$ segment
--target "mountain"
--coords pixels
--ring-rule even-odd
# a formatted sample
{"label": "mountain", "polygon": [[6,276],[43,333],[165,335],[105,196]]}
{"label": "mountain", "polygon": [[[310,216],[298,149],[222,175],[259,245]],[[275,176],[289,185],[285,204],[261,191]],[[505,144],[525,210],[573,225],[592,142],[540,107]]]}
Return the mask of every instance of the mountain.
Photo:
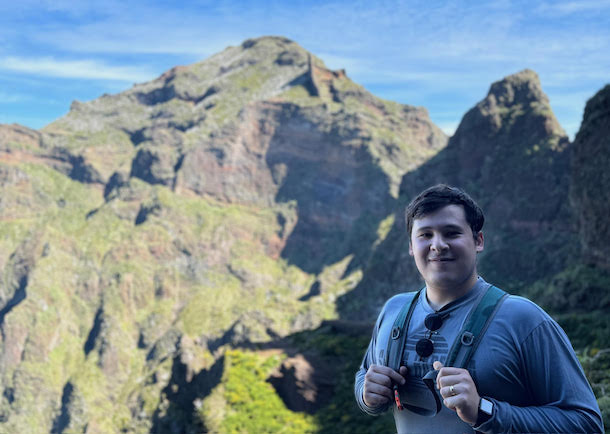
{"label": "mountain", "polygon": [[492,84],[486,97],[466,113],[447,146],[418,168],[405,174],[401,182],[400,195],[390,232],[374,253],[370,267],[357,289],[343,297],[345,315],[352,315],[363,308],[368,315],[378,308],[382,298],[368,292],[369,287],[383,288],[384,295],[389,296],[397,292],[412,290],[422,284],[408,252],[408,238],[405,232],[404,211],[406,204],[427,186],[444,183],[461,187],[477,201],[485,212],[485,249],[479,260],[479,272],[491,282],[502,282],[502,286],[512,292],[521,292],[528,285],[563,268],[569,259],[577,256],[578,245],[576,232],[571,221],[571,210],[568,198],[569,181],[570,145],[568,138],[554,116],[536,73],[530,70],[525,70]]}
{"label": "mountain", "polygon": [[220,202],[261,207],[285,204],[284,211],[278,214],[281,228],[272,248],[307,272],[319,273],[324,266],[337,262],[353,251],[366,249],[360,233],[354,238],[353,227],[368,229],[382,218],[393,205],[402,175],[420,164],[446,145],[447,138],[429,119],[425,109],[402,105],[379,99],[348,79],[344,71],[330,71],[316,58],[291,41],[280,37],[245,41],[240,47],[232,47],[199,64],[174,68],[155,80],[114,96],[107,95],[88,103],[73,103],[70,114],[45,128],[47,144],[66,160],[75,161],[70,170],[85,181],[103,183],[107,200],[128,179],[136,178],[152,185],[164,185],[179,194],[209,197]]}
{"label": "mountain", "polygon": [[379,99],[290,40],[280,37],[261,37],[227,49],[199,63],[174,68],[150,82],[87,102],[74,101],[68,114],[37,132],[18,125],[0,125],[0,388],[0,432],[168,432],[337,432],[337,419],[346,433],[361,429],[380,433],[392,428],[392,419],[365,417],[354,408],[351,385],[378,309],[388,296],[421,284],[408,252],[402,213],[406,204],[420,189],[438,181],[463,186],[486,210],[486,248],[479,265],[484,276],[507,289],[530,296],[555,314],[579,349],[592,345],[582,360],[601,403],[606,399],[608,339],[607,266],[604,262],[605,209],[603,192],[608,120],[607,87],[590,101],[577,139],[572,145],[556,120],[536,74],[528,69],[493,83],[487,96],[467,113],[451,139],[432,123],[425,109]]}
{"label": "mountain", "polygon": [[338,318],[332,301],[355,285],[377,237],[378,224],[392,212],[402,176],[445,147],[448,138],[429,120],[426,110],[376,98],[341,72],[328,70],[320,60],[285,38],[267,37],[243,42],[197,64],[172,69],[157,79],[115,95],[105,95],[88,103],[74,102],[68,114],[38,132],[14,125],[0,127],[0,171],[3,188],[0,210],[2,229],[0,307],[1,342],[0,379],[4,392],[0,404],[0,418],[8,431],[65,432],[165,431],[202,426],[196,408],[221,379],[225,347],[262,343],[321,325],[322,320]]}

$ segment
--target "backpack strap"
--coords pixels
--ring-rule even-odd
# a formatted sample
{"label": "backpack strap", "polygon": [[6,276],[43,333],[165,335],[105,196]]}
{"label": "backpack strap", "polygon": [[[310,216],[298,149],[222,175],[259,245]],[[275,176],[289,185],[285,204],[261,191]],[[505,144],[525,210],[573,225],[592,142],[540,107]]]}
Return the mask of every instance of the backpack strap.
{"label": "backpack strap", "polygon": [[445,366],[451,366],[465,369],[477,348],[488,327],[500,306],[508,295],[506,292],[492,285],[490,285],[479,300],[475,308],[471,310],[461,330],[449,351]]}
{"label": "backpack strap", "polygon": [[420,295],[424,289],[420,289],[419,291],[406,293],[407,299],[397,316],[393,324],[391,332],[388,341],[385,359],[385,365],[396,371],[400,368],[408,331],[408,327],[411,317]]}
{"label": "backpack strap", "polygon": [[[463,326],[449,351],[445,366],[457,367],[466,369],[469,362],[477,348],[483,336],[496,313],[508,294],[504,291],[490,284],[487,289],[482,293],[466,319]],[[435,386],[438,374],[438,370],[431,370],[422,379],[425,384],[434,396],[437,407],[437,414],[440,410],[441,400]]]}
{"label": "backpack strap", "polygon": [[[404,348],[407,338],[409,324],[415,307],[419,298],[423,292],[423,288],[416,292],[411,292],[407,294],[408,297],[395,320],[389,337],[386,354],[385,365],[396,371],[398,371],[402,363]],[[420,407],[408,404],[401,404],[400,397],[395,387],[395,397],[398,408],[402,411],[402,406],[412,412],[424,416],[433,417],[441,410],[441,403],[435,392],[434,384],[424,380],[426,385],[435,396],[436,404],[436,408],[432,409]]]}

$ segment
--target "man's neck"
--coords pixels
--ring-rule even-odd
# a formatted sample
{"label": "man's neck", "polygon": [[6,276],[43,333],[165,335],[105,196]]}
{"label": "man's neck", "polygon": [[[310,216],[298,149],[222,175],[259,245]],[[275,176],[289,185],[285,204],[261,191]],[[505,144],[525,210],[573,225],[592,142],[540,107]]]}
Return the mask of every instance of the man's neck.
{"label": "man's neck", "polygon": [[478,279],[478,275],[475,273],[465,282],[457,287],[446,288],[440,287],[436,287],[433,285],[427,285],[426,289],[426,293],[429,305],[436,311],[440,310],[441,308],[455,300],[459,299],[471,291],[474,287]]}

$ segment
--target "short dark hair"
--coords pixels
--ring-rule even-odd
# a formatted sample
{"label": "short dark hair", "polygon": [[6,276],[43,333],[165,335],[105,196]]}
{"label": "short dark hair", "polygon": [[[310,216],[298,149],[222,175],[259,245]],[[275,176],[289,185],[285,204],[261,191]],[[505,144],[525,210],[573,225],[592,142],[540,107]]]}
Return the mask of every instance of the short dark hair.
{"label": "short dark hair", "polygon": [[416,197],[411,202],[406,208],[405,213],[405,218],[407,226],[407,232],[410,238],[413,225],[413,220],[434,212],[446,206],[454,204],[463,206],[466,219],[472,230],[473,236],[477,236],[484,224],[484,216],[482,210],[472,198],[461,189],[443,184],[438,184],[424,190]]}

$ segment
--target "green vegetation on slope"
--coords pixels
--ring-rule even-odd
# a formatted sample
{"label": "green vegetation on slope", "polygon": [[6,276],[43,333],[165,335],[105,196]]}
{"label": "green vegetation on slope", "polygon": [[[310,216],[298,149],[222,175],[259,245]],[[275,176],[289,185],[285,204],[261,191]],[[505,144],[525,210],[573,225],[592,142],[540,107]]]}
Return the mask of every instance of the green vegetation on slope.
{"label": "green vegetation on slope", "polygon": [[198,418],[209,431],[221,434],[238,432],[249,433],[364,433],[391,432],[394,428],[394,421],[390,412],[376,418],[366,415],[357,408],[353,395],[353,378],[368,343],[368,336],[355,337],[335,330],[327,325],[314,330],[297,333],[289,338],[290,345],[296,345],[301,351],[312,351],[333,369],[334,391],[331,401],[313,415],[288,410],[268,380],[273,371],[277,369],[285,355],[281,350],[227,350],[224,357],[224,370],[220,382],[203,402],[198,411]]}
{"label": "green vegetation on slope", "polygon": [[[294,413],[288,410],[271,385],[266,380],[274,369],[276,369],[281,361],[279,355],[263,356],[255,353],[236,350],[228,350],[224,356],[224,370],[221,383],[203,403],[199,414],[204,424],[211,432],[227,433],[304,433],[316,431],[313,417],[299,413]],[[221,412],[224,416],[221,420],[215,419],[215,414]]]}

